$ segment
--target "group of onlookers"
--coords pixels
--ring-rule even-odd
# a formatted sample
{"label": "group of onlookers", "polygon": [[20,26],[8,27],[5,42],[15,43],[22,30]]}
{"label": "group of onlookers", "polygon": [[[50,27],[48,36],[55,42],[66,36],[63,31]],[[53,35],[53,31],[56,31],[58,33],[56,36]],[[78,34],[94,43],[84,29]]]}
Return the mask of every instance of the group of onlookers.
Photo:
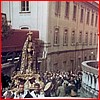
{"label": "group of onlookers", "polygon": [[[78,96],[78,91],[79,91],[81,87],[82,77],[82,73],[80,72],[76,73],[78,74],[74,74],[71,72],[59,72],[61,71],[54,72],[50,72],[46,71],[45,73],[41,74],[38,75],[40,76],[36,79],[34,76],[32,79],[25,82],[21,81],[18,84],[17,89],[16,91],[8,90],[4,93],[3,94],[3,98],[27,98],[42,97],[65,97],[69,96],[74,97],[78,97],[79,95]],[[29,83],[30,85],[30,87],[28,88],[26,88],[27,83],[29,87]],[[31,87],[33,88],[30,88]]]}

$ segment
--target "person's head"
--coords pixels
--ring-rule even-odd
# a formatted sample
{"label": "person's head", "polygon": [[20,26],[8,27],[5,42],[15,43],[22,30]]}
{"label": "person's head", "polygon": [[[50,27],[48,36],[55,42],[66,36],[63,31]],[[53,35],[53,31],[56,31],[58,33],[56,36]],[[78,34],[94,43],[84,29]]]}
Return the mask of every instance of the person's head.
{"label": "person's head", "polygon": [[28,35],[28,40],[31,41],[32,39],[32,32],[30,32],[26,35]]}
{"label": "person's head", "polygon": [[25,83],[21,82],[19,84],[19,92],[24,92],[24,84]]}
{"label": "person's head", "polygon": [[71,89],[70,96],[72,97],[76,97],[77,95],[77,91],[76,87],[72,87]]}
{"label": "person's head", "polygon": [[30,82],[31,84],[35,83],[36,78],[34,76],[31,80],[30,78]]}
{"label": "person's head", "polygon": [[51,79],[51,74],[49,73],[47,73],[47,78],[49,82]]}
{"label": "person's head", "polygon": [[42,82],[41,77],[38,78],[40,82],[41,80]]}
{"label": "person's head", "polygon": [[34,86],[34,92],[36,93],[40,92],[40,84],[39,83],[35,83]]}
{"label": "person's head", "polygon": [[61,78],[58,82],[58,86],[62,86],[63,80]]}
{"label": "person's head", "polygon": [[72,75],[70,79],[72,82],[74,79],[74,77]]}

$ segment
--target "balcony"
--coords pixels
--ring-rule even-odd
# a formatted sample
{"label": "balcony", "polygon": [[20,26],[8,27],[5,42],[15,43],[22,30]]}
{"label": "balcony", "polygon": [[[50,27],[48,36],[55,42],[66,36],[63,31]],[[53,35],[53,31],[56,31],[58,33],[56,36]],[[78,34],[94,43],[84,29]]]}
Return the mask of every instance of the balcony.
{"label": "balcony", "polygon": [[82,62],[82,74],[83,72],[82,81],[82,88],[83,88],[85,92],[83,93],[87,93],[89,97],[93,97],[92,98],[96,97],[97,99],[99,92],[99,82],[98,78],[99,80],[98,69],[98,61],[94,60],[89,60],[91,61],[86,61]]}

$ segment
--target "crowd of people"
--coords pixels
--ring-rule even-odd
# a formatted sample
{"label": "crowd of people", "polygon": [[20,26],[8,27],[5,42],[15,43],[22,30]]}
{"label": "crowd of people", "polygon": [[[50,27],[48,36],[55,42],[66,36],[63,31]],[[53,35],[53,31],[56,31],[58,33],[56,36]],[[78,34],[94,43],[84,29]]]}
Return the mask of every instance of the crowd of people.
{"label": "crowd of people", "polygon": [[27,80],[26,82],[24,81],[20,81],[17,85],[17,90],[15,91],[7,90],[7,91],[3,93],[3,98],[27,98],[42,97],[70,97],[68,96],[73,97],[78,97],[79,95],[78,96],[78,91],[79,91],[81,87],[82,77],[82,72],[78,72],[77,74],[73,74],[72,72],[62,72],[58,71],[54,73],[55,72],[50,72],[46,71],[45,73],[41,74],[40,73],[38,79],[37,79],[34,77],[29,81],[31,85],[32,88],[26,88],[26,84]]}

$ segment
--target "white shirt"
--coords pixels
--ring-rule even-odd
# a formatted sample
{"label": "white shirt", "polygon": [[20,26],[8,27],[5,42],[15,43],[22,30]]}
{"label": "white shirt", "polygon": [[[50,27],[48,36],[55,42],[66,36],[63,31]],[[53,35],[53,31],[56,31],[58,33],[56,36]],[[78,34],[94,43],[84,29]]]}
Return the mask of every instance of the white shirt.
{"label": "white shirt", "polygon": [[[7,91],[2,95],[6,98],[8,94],[10,97],[13,93],[13,92],[9,90]],[[9,91],[9,95],[8,93]]]}
{"label": "white shirt", "polygon": [[43,93],[37,94],[33,93],[35,92],[33,90],[30,94],[34,97],[32,98],[37,97],[44,97],[44,94]]}
{"label": "white shirt", "polygon": [[14,96],[15,94],[14,99],[19,98],[17,99],[22,98],[24,98],[26,96],[27,92],[25,89],[23,95],[22,93],[18,94],[17,95],[15,91]]}

